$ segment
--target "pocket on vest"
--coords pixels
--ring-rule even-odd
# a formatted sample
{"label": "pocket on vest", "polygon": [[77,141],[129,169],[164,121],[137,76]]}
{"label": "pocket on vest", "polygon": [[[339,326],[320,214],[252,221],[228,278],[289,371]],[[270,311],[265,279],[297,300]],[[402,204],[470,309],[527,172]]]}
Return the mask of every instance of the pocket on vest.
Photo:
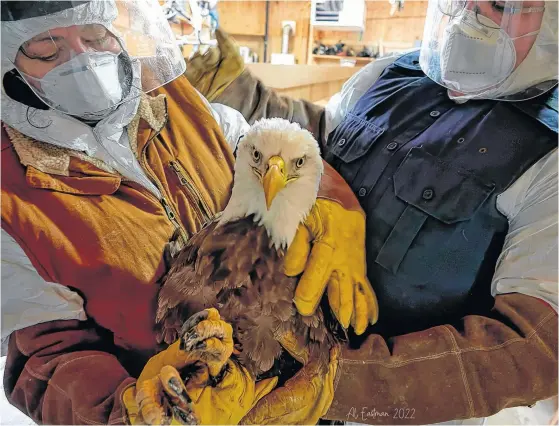
{"label": "pocket on vest", "polygon": [[[495,188],[494,183],[485,183],[476,176],[464,170],[460,170],[419,148],[412,148],[395,173],[393,180],[395,196],[407,205],[380,250],[374,261],[392,273],[396,273],[403,259],[428,220],[433,223],[429,224],[436,227],[438,236],[446,235],[450,238],[461,223],[470,220],[493,192]],[[438,250],[436,246],[431,250]]]}
{"label": "pocket on vest", "polygon": [[366,155],[382,135],[384,133],[384,129],[362,119],[353,114],[349,113],[345,120],[334,130],[328,139],[327,146],[328,151],[326,160],[334,165],[350,186],[352,184],[360,169],[365,165],[367,156]]}

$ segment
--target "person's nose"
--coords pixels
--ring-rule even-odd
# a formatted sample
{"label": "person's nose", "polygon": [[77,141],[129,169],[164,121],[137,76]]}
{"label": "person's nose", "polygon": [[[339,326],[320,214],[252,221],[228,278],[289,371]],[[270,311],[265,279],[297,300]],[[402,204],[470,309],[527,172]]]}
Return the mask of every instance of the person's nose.
{"label": "person's nose", "polygon": [[77,29],[73,29],[66,37],[66,42],[68,46],[76,55],[87,52],[89,50],[87,45],[85,44],[83,39],[80,33]]}
{"label": "person's nose", "polygon": [[87,46],[83,43],[83,40],[79,37],[75,37],[70,40],[66,40],[69,42],[69,46],[71,49],[75,54],[79,54],[87,52],[88,50]]}

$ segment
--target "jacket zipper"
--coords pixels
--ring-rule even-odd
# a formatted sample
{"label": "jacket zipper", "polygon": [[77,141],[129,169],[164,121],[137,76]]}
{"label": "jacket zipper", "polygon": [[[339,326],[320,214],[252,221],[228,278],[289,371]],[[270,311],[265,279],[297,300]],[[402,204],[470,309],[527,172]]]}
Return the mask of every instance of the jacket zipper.
{"label": "jacket zipper", "polygon": [[187,195],[190,199],[194,211],[203,225],[212,219],[214,215],[208,205],[205,201],[201,194],[193,184],[189,180],[186,173],[178,161],[170,161],[169,165],[178,177],[180,184],[186,188]]}
{"label": "jacket zipper", "polygon": [[179,231],[181,239],[182,239],[184,244],[186,244],[188,240],[188,236],[184,227],[180,223],[177,218],[177,215],[171,205],[167,200],[164,195],[165,194],[164,189],[155,176],[152,174],[150,169],[147,165],[147,161],[146,156],[147,148],[153,140],[160,132],[157,132],[150,138],[143,148],[141,154],[141,160],[143,164],[143,167],[146,173],[152,182],[157,187],[161,194],[161,199],[159,200],[163,207],[165,211],[168,218],[173,225],[175,229]]}

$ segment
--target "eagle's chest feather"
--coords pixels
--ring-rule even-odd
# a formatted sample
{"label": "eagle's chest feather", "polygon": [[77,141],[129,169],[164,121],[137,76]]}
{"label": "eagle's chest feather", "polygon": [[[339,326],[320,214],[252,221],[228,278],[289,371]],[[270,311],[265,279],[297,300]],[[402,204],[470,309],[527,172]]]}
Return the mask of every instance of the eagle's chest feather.
{"label": "eagle's chest feather", "polygon": [[298,314],[292,301],[298,278],[287,277],[283,272],[283,258],[271,245],[266,230],[254,223],[252,216],[217,227],[216,222],[210,224],[195,235],[177,257],[161,289],[159,299],[158,321],[168,327],[180,326],[190,315],[210,307],[216,307],[223,318],[232,324],[235,338],[241,348],[240,360],[255,376],[269,370],[282,353],[282,348],[275,337],[280,333],[291,331],[308,343],[314,340],[323,340],[326,333],[320,309],[315,316],[303,317]]}

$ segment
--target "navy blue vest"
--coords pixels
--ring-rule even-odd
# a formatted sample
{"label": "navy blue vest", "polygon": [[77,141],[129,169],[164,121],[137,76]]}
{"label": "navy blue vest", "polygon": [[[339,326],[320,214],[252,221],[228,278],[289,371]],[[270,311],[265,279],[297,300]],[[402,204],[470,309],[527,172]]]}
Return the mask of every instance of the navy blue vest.
{"label": "navy blue vest", "polygon": [[419,67],[417,52],[400,58],[385,70],[378,80],[362,97],[340,125],[331,133],[323,155],[343,176],[357,195],[367,215],[367,250],[368,276],[379,298],[380,318],[372,332],[393,335],[454,321],[465,315],[488,311],[494,302],[490,294],[490,283],[508,228],[508,221],[496,208],[496,197],[505,190],[533,164],[557,145],[557,88],[537,98],[522,102],[470,101],[460,105],[449,99],[445,89],[426,77]]}

